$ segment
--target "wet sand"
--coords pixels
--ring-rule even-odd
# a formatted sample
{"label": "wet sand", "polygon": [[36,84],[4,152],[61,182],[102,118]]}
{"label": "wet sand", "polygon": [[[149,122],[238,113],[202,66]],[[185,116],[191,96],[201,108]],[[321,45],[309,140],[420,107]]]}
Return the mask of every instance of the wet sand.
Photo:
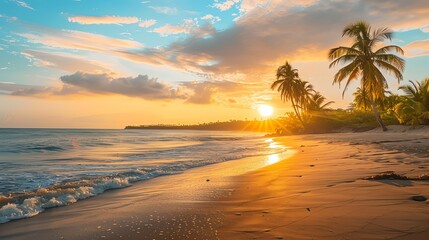
{"label": "wet sand", "polygon": [[298,154],[287,160],[237,178],[237,188],[223,207],[225,216],[220,239],[429,239],[429,201],[420,202],[409,199],[414,196],[424,196],[429,198],[429,181],[389,180],[370,181],[365,178],[389,171],[414,177],[429,173],[429,132],[410,131],[403,132],[393,128],[391,132],[383,133],[375,131],[356,134],[331,134],[282,138],[278,140],[299,150]]}
{"label": "wet sand", "polygon": [[382,133],[375,130],[370,132],[295,136],[274,138],[273,141],[291,147],[286,156],[271,156],[243,159],[192,169],[178,175],[161,177],[136,184],[128,188],[111,191],[96,197],[68,206],[49,210],[35,217],[0,225],[0,239],[427,239],[429,235],[429,202],[411,200],[412,196],[429,196],[429,181],[391,180],[365,180],[369,176],[391,171],[411,177],[429,173],[429,128],[407,130],[403,127],[392,126],[390,132]]}

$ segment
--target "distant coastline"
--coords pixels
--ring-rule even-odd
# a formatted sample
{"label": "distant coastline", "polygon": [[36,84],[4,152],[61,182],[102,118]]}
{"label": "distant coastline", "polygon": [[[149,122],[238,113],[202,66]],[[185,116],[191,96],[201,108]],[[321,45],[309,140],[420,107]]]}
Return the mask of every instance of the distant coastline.
{"label": "distant coastline", "polygon": [[232,120],[224,122],[214,122],[198,124],[180,125],[168,124],[148,125],[130,126],[126,126],[125,129],[139,129],[162,130],[200,130],[223,131],[242,131],[265,132],[273,132],[281,126],[281,124],[278,120],[272,119],[265,120]]}

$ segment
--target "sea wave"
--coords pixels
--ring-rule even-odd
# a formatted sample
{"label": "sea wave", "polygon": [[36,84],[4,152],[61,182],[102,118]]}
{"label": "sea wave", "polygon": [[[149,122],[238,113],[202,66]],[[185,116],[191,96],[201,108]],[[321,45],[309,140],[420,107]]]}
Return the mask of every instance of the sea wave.
{"label": "sea wave", "polygon": [[186,131],[165,131],[155,130],[133,131],[111,130],[29,129],[0,129],[0,167],[2,171],[0,178],[0,223],[23,218],[32,217],[49,208],[64,206],[102,193],[108,190],[127,187],[138,181],[146,180],[163,175],[176,174],[188,169],[214,163],[254,156],[272,154],[281,149],[275,149],[268,147],[269,143],[259,134],[248,134],[229,132]]}
{"label": "sea wave", "polygon": [[107,190],[114,189],[123,188],[131,185],[131,182],[139,180],[137,176],[133,177],[124,177],[119,176],[115,177],[106,177],[91,179],[87,179],[73,182],[69,182],[45,188],[40,188],[34,191],[10,194],[9,196],[0,196],[0,203],[2,206],[0,209],[0,223],[4,223],[13,220],[35,216],[40,213],[49,208],[58,207],[68,205],[87,198],[103,193]]}
{"label": "sea wave", "polygon": [[[75,181],[68,181],[45,188],[39,188],[33,191],[28,191],[16,193],[11,193],[7,196],[0,196],[0,223],[4,223],[10,221],[34,216],[44,211],[45,209],[69,205],[81,200],[98,195],[108,190],[122,188],[130,186],[135,182],[145,180],[164,175],[178,174],[188,169],[219,162],[219,159],[215,161],[211,160],[201,161],[189,161],[172,164],[168,164],[154,168],[132,168],[128,171],[122,173],[108,176],[88,178]],[[240,154],[233,156],[223,157],[220,161],[226,161],[261,155],[265,155],[267,153],[254,153],[252,154]],[[284,149],[278,152],[285,151]]]}

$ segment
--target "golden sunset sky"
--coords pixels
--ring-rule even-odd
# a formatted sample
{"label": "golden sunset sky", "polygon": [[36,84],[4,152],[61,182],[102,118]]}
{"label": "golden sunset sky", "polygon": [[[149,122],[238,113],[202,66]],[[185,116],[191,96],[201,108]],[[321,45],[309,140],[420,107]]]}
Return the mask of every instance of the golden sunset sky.
{"label": "golden sunset sky", "polygon": [[[305,0],[291,1],[269,0],[159,0],[155,1],[75,0],[56,1],[52,0],[0,0],[0,127],[122,128],[126,125],[153,124],[184,124],[234,119],[261,118],[257,110],[259,103],[274,106],[274,116],[280,116],[290,110],[288,103],[281,103],[278,93],[270,90],[277,66],[288,60],[294,67],[299,69],[301,77],[310,83],[330,100],[336,101],[333,107],[347,108],[356,84],[350,88],[343,100],[338,86],[332,86],[332,79],[336,69],[329,69],[327,57],[329,49],[347,43],[340,35],[345,25],[358,20],[365,20],[374,27],[391,27],[396,33],[392,43],[404,48],[407,64],[404,76],[404,84],[409,80],[421,80],[428,76],[429,58],[429,5],[426,0],[403,1],[399,0]],[[397,93],[398,83],[390,80],[390,90]]]}

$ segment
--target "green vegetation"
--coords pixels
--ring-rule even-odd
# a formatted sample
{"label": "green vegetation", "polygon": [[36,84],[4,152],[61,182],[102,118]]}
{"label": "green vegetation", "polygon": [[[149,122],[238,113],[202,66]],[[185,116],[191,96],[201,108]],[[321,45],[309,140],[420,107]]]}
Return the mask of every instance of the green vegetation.
{"label": "green vegetation", "polygon": [[148,125],[132,126],[128,126],[124,129],[149,129],[172,130],[202,130],[225,131],[242,131],[265,132],[274,132],[278,129],[282,128],[283,123],[276,119],[269,119],[267,120],[233,120],[222,122],[214,122],[198,124],[180,125]]}
{"label": "green vegetation", "polygon": [[[333,84],[345,83],[343,95],[352,81],[358,80],[360,85],[353,95],[354,99],[347,110],[338,109],[334,110],[327,107],[334,102],[326,102],[326,98],[314,89],[310,84],[299,77],[298,70],[293,68],[288,62],[277,69],[276,80],[270,87],[280,92],[282,101],[290,101],[295,113],[287,113],[285,117],[280,120],[283,125],[277,129],[277,134],[317,133],[366,130],[374,128],[377,124],[386,132],[385,124],[405,124],[410,125],[429,124],[429,78],[419,82],[410,81],[410,85],[399,87],[406,95],[396,95],[388,91],[388,85],[384,73],[392,74],[400,82],[403,78],[402,73],[405,66],[404,60],[391,52],[401,55],[405,54],[400,47],[393,45],[384,45],[384,40],[391,40],[393,32],[387,28],[383,28],[372,31],[370,26],[364,22],[360,21],[344,27],[343,36],[350,37],[353,41],[350,47],[341,46],[330,50],[329,57],[331,61],[330,68],[343,64],[334,77]],[[377,49],[378,45],[383,46]]]}
{"label": "green vegetation", "polygon": [[[383,28],[372,31],[370,26],[364,22],[358,22],[346,26],[342,35],[352,38],[352,45],[348,47],[339,47],[331,49],[329,53],[330,68],[341,64],[345,64],[334,76],[333,84],[345,83],[343,95],[352,81],[359,81],[359,86],[353,94],[354,99],[347,110],[341,109],[330,109],[329,107],[333,102],[329,101],[308,82],[301,79],[298,72],[287,60],[284,65],[279,66],[276,72],[276,80],[271,84],[271,89],[279,92],[281,99],[285,102],[291,102],[293,111],[277,119],[245,121],[235,120],[224,122],[217,122],[192,125],[166,125],[128,126],[127,129],[180,129],[203,130],[228,130],[274,132],[278,135],[356,131],[363,131],[375,128],[378,124],[383,130],[387,130],[384,124],[403,124],[410,125],[429,124],[429,78],[419,82],[410,81],[410,85],[404,85],[399,88],[405,95],[392,94],[388,89],[388,85],[384,73],[392,74],[400,82],[403,78],[402,73],[405,66],[404,60],[391,52],[402,55],[403,51],[400,47],[393,45],[384,45],[384,40],[391,40],[393,32],[387,28]],[[377,49],[378,45],[383,45]]]}
{"label": "green vegetation", "polygon": [[302,111],[303,109],[299,106],[303,106],[307,101],[307,97],[312,86],[307,83],[302,81],[299,76],[297,69],[293,69],[291,65],[287,61],[284,65],[280,66],[277,70],[276,76],[277,80],[271,85],[271,89],[277,89],[278,92],[280,92],[281,99],[284,101],[291,101],[296,117],[298,118],[302,126],[304,126],[304,122],[302,118]]}
{"label": "green vegetation", "polygon": [[394,107],[394,114],[398,119],[400,123],[405,124],[417,125],[420,124],[429,124],[429,78],[427,78],[420,82],[416,82],[410,81],[411,85],[402,86],[398,88],[405,92],[405,97],[399,98],[398,103]]}
{"label": "green vegetation", "polygon": [[393,32],[387,28],[382,28],[371,31],[371,27],[366,23],[361,21],[347,26],[343,29],[343,36],[347,36],[353,39],[352,47],[339,47],[331,49],[329,53],[329,58],[331,61],[330,68],[342,63],[347,64],[339,70],[335,75],[333,82],[340,84],[345,81],[345,86],[343,95],[352,80],[360,80],[361,92],[365,94],[371,105],[376,119],[383,131],[387,130],[382,121],[376,101],[382,101],[385,97],[385,91],[388,87],[386,79],[382,71],[393,74],[399,82],[403,79],[402,73],[405,66],[405,60],[389,52],[393,51],[403,55],[403,50],[399,47],[395,45],[390,45],[384,46],[376,50],[374,48],[385,40],[391,40]]}

